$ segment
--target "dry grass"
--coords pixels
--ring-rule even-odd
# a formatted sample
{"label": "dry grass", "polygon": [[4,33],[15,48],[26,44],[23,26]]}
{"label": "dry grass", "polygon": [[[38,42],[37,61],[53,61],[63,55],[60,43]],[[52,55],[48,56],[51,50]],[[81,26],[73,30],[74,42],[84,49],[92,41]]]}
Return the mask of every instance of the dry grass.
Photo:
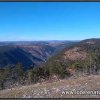
{"label": "dry grass", "polygon": [[63,94],[68,90],[75,91],[82,90],[80,91],[84,90],[82,91],[87,90],[98,90],[99,92],[100,88],[100,76],[98,75],[99,76],[95,75],[90,75],[92,76],[84,77],[79,77],[76,79],[62,80],[55,82],[49,83],[45,83],[39,84],[39,83],[34,85],[26,86],[18,87],[7,90],[8,89],[0,91],[0,98],[100,98],[100,96],[98,95],[82,95],[76,94],[78,95]]}

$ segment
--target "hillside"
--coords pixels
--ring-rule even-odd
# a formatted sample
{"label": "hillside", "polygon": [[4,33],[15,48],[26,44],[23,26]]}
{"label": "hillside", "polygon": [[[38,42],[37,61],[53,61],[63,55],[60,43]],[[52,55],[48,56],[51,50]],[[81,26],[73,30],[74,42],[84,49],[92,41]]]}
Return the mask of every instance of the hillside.
{"label": "hillside", "polygon": [[31,56],[26,52],[22,49],[14,46],[0,46],[0,67],[4,67],[9,64],[11,65],[18,64],[16,63],[20,62],[25,65],[28,66],[32,64],[32,61],[30,59]]}
{"label": "hillside", "polygon": [[100,88],[100,76],[94,75],[89,76],[79,77],[75,79],[71,78],[68,80],[58,80],[54,82],[48,82],[50,81],[43,83],[38,83],[34,85],[22,86],[14,88],[2,90],[0,92],[0,98],[100,98],[100,90],[99,92]]}
{"label": "hillside", "polygon": [[44,62],[50,57],[56,53],[60,51],[69,44],[73,42],[70,42],[66,44],[66,40],[64,43],[63,41],[57,42],[49,42],[43,41],[45,42],[7,42],[1,43],[0,50],[0,67],[5,67],[7,65],[13,65],[13,66],[17,64],[18,63],[22,63],[25,68],[28,68],[30,66],[37,66]]}
{"label": "hillside", "polygon": [[[65,70],[69,71],[70,74],[77,74],[78,72],[86,74],[99,74],[100,68],[100,39],[89,39],[81,41],[79,43],[72,45],[66,48],[60,52],[56,55],[50,58],[44,65],[44,66],[49,68],[53,70],[52,72],[52,73],[57,74],[62,73],[60,72],[61,68],[63,72]],[[53,68],[54,69],[56,70],[54,72]],[[58,66],[60,67],[57,67]]]}

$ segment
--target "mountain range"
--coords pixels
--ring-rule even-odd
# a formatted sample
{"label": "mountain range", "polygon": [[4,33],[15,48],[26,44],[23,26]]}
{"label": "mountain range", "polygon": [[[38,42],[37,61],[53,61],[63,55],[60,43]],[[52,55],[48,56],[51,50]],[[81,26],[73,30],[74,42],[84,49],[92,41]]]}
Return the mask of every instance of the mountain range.
{"label": "mountain range", "polygon": [[23,68],[30,68],[30,66],[37,66],[44,62],[46,62],[48,58],[55,54],[59,52],[64,48],[69,45],[76,43],[77,42],[69,41],[21,41],[21,42],[19,41],[17,42],[0,42],[0,67],[5,67],[6,65],[10,65],[14,66],[18,63],[23,63],[21,64],[25,67]]}

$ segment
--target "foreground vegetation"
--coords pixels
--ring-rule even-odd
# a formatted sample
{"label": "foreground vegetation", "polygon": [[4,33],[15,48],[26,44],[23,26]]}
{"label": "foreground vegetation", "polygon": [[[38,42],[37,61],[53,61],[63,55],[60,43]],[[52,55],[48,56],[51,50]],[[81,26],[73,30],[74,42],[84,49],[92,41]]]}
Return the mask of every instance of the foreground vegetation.
{"label": "foreground vegetation", "polygon": [[[69,80],[61,80],[54,82],[50,83],[49,81],[48,83],[46,82],[40,83],[29,85],[18,87],[17,87],[10,89],[1,90],[0,93],[0,98],[100,98],[100,76],[98,75],[89,75],[91,76],[82,77],[82,76],[75,79],[70,78]],[[75,95],[75,90],[78,93],[76,94]],[[84,92],[82,93],[84,94],[79,94],[79,90],[80,92],[80,93]],[[98,91],[98,93],[97,95],[95,91]]]}

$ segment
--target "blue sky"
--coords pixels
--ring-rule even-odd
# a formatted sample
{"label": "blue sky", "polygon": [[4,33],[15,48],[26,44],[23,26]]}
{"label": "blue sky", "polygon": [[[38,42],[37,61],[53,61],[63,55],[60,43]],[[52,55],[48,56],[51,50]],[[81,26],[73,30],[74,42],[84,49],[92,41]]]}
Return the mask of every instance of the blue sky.
{"label": "blue sky", "polygon": [[0,2],[0,41],[17,41],[30,40],[28,41],[37,40],[80,40],[90,38],[100,38],[100,2]]}

